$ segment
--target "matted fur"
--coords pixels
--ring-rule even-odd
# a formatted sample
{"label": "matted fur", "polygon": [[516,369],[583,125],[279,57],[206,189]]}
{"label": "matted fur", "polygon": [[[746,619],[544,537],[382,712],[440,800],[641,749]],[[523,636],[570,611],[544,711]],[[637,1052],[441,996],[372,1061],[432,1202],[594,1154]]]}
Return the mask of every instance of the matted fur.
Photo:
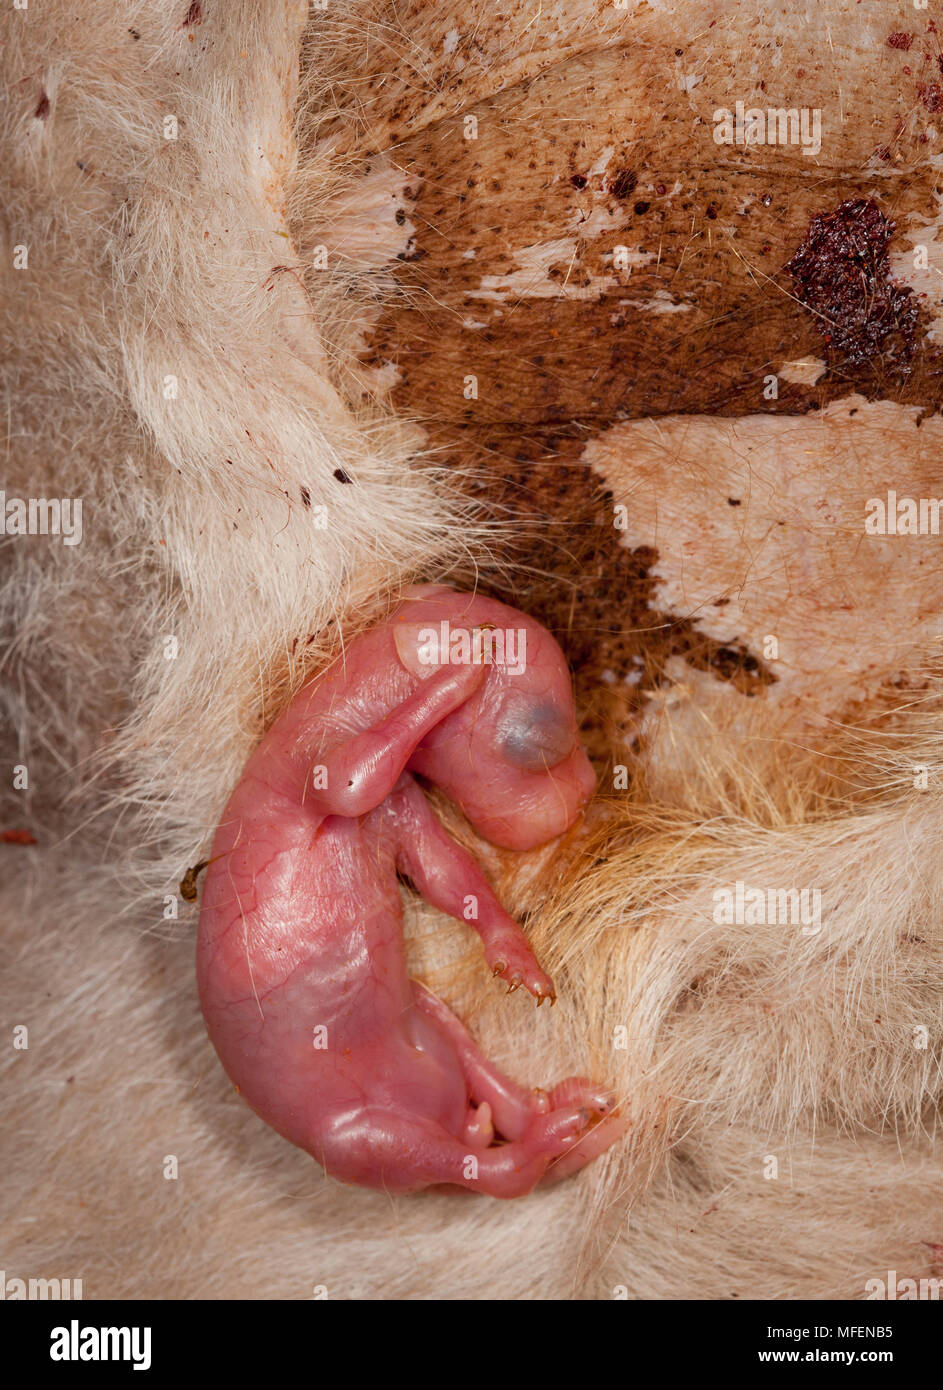
{"label": "matted fur", "polygon": [[[471,577],[479,564],[515,591],[503,524],[486,521],[410,419],[378,403],[379,382],[357,359],[387,298],[402,239],[392,118],[372,110],[369,140],[354,115],[365,73],[383,71],[385,42],[399,55],[435,54],[454,23],[425,0],[414,31],[395,29],[379,4],[308,19],[304,4],[206,3],[190,6],[44,4],[4,16],[2,261],[7,494],[84,499],[83,544],[23,536],[3,543],[5,765],[28,766],[29,791],[4,789],[3,827],[31,826],[37,845],[4,844],[2,1264],[10,1276],[83,1278],[85,1297],[310,1297],[319,1286],[338,1298],[861,1297],[869,1277],[932,1274],[943,1181],[933,1146],[941,1096],[943,814],[937,780],[915,791],[913,766],[940,764],[936,647],[914,629],[905,689],[896,670],[879,671],[853,714],[839,702],[816,727],[768,741],[764,708],[675,665],[653,693],[627,790],[609,796],[554,858],[483,855],[563,989],[552,1015],[481,982],[480,951],[462,929],[413,904],[409,940],[414,969],[454,1002],[495,1057],[533,1084],[582,1068],[612,1080],[633,1123],[629,1138],[578,1176],[510,1205],[445,1191],[398,1199],[338,1186],[255,1119],[229,1087],[202,1029],[192,968],[196,911],[176,897],[182,871],[200,857],[249,748],[290,691],[412,578]],[[612,49],[620,30],[608,12],[587,40],[585,16],[563,13],[530,40],[527,15],[511,6],[511,37],[481,38],[473,92],[405,82],[407,128],[420,129],[571,55]],[[772,926],[717,926],[712,894],[733,881],[819,886],[828,927],[816,936]],[[317,246],[329,247],[328,273],[308,269]],[[906,451],[903,418],[880,426]],[[15,1025],[29,1027],[29,1050],[9,1047]],[[678,493],[695,482],[679,449]],[[28,268],[13,269],[15,246],[28,246]]]}

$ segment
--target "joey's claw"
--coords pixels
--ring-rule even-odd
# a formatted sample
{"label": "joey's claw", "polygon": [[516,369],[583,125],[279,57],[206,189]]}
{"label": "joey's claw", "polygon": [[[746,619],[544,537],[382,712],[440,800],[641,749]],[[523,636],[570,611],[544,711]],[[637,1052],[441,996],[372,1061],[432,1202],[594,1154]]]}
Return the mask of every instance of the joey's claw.
{"label": "joey's claw", "polygon": [[503,939],[497,942],[486,939],[486,959],[494,977],[502,977],[512,992],[522,986],[535,998],[552,996],[555,992],[553,982],[541,968],[532,950],[520,930],[514,923],[501,931]]}
{"label": "joey's claw", "polygon": [[548,1113],[551,1107],[551,1102],[549,1094],[544,1088],[533,1088],[534,1101],[536,1114],[544,1114]]}

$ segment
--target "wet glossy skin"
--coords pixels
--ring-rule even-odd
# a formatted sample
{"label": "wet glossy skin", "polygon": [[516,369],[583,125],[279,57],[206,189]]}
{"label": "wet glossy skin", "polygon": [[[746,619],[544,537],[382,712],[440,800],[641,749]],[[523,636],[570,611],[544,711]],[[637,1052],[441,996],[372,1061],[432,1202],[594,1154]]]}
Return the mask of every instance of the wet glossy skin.
{"label": "wet glossy skin", "polygon": [[[490,842],[518,850],[542,844],[572,824],[595,789],[595,778],[577,739],[569,675],[558,645],[539,624],[503,604],[436,585],[412,589],[390,621],[353,642],[342,659],[301,690],[255,749],[221,819],[204,890],[198,942],[198,981],[206,1025],[224,1067],[248,1103],[281,1134],[313,1155],[333,1177],[399,1193],[447,1182],[501,1197],[521,1196],[548,1174],[570,1173],[615,1141],[624,1125],[610,1116],[612,1096],[584,1078],[570,1078],[546,1092],[519,1087],[491,1066],[454,1014],[406,973],[397,869],[428,901],[477,929],[489,968],[542,1001],[554,988],[536,961],[519,926],[503,911],[473,858],[445,833],[411,772],[437,783]],[[504,651],[521,668],[484,662],[444,663],[428,641],[445,623],[467,636],[478,626],[511,639]]]}

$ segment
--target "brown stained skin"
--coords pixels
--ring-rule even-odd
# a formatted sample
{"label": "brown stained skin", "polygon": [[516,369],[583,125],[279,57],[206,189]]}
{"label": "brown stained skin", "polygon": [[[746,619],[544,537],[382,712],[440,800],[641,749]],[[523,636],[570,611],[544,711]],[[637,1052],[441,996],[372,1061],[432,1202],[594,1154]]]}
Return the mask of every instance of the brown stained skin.
{"label": "brown stained skin", "polygon": [[[396,92],[396,64],[383,54],[383,81],[365,103],[364,150],[394,142],[416,232],[393,274],[398,291],[374,331],[363,360],[377,368],[393,362],[400,375],[390,397],[394,409],[424,421],[439,455],[467,475],[478,470],[480,494],[527,517],[515,555],[531,573],[510,593],[498,572],[479,574],[482,586],[534,613],[563,643],[600,753],[674,654],[753,695],[776,678],[752,652],[707,641],[690,622],[662,615],[651,571],[655,550],[626,551],[614,544],[612,500],[579,459],[584,442],[620,420],[685,413],[734,416],[807,413],[851,392],[938,409],[943,391],[939,362],[922,344],[926,326],[907,290],[892,286],[880,243],[884,232],[936,217],[933,120],[925,99],[940,56],[937,38],[918,14],[911,44],[902,43],[891,12],[879,37],[815,31],[809,16],[781,41],[711,7],[711,18],[682,51],[658,17],[633,18],[617,47],[570,56],[488,95],[481,63],[469,72],[472,102],[455,85],[430,78],[425,106],[413,80],[392,108],[384,105],[384,83]],[[822,108],[823,152],[811,160],[794,147],[716,145],[712,138],[714,110],[741,99],[759,106]],[[858,199],[871,237],[854,286],[836,291],[809,249],[810,228],[827,229]],[[777,400],[764,397],[764,379],[788,360],[823,357],[829,369],[814,387],[779,379]],[[611,253],[619,243],[648,258],[628,271],[613,270]],[[528,282],[526,252],[563,241],[558,260],[545,254]],[[463,139],[463,119],[478,116],[478,140]],[[477,377],[478,399],[464,399],[466,375]],[[692,90],[679,90],[681,72],[701,76]],[[641,665],[644,679],[627,687],[621,678]],[[864,87],[859,43],[870,53]],[[505,290],[490,277],[517,276]]]}

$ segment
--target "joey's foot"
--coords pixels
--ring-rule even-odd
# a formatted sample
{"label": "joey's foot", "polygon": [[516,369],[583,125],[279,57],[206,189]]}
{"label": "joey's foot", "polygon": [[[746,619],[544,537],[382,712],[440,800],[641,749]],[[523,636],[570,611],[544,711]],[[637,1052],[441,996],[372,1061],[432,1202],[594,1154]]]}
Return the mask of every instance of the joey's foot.
{"label": "joey's foot", "polygon": [[521,935],[520,939],[506,939],[497,943],[489,942],[486,959],[494,975],[507,984],[509,993],[522,986],[537,999],[538,1006],[547,998],[553,1003],[556,997],[553,981],[539,966],[525,939]]}
{"label": "joey's foot", "polygon": [[561,1083],[550,1092],[536,1091],[534,1095],[535,1108],[525,1129],[516,1142],[530,1157],[554,1159],[562,1156],[605,1115],[613,1109],[614,1099],[611,1093],[582,1078],[573,1077]]}
{"label": "joey's foot", "polygon": [[520,1142],[523,1149],[536,1157],[555,1157],[565,1152],[582,1132],[587,1129],[592,1119],[591,1111],[583,1107],[576,1105],[560,1108],[535,1116]]}
{"label": "joey's foot", "polygon": [[587,1078],[580,1076],[573,1076],[555,1085],[548,1094],[549,1108],[554,1109],[569,1106],[578,1105],[590,1110],[593,1115],[599,1117],[611,1113],[615,1103],[615,1098],[612,1092]]}
{"label": "joey's foot", "polygon": [[541,1113],[533,1113],[526,1128],[519,1138],[511,1142],[493,1145],[476,1155],[476,1172],[465,1175],[463,1185],[499,1198],[512,1198],[525,1195],[540,1183],[577,1171],[611,1144],[624,1132],[619,1122],[609,1118],[598,1119],[599,1110],[592,1105],[567,1105]]}
{"label": "joey's foot", "polygon": [[[543,1113],[535,1113],[529,1125],[517,1143],[522,1152],[535,1159],[542,1159],[549,1163],[561,1159],[575,1148],[582,1139],[593,1131],[605,1110],[599,1100],[588,1099],[586,1103],[573,1102],[556,1106]],[[607,1096],[605,1106],[611,1109],[612,1099]]]}
{"label": "joey's foot", "polygon": [[544,1182],[555,1182],[577,1172],[620,1141],[629,1131],[631,1124],[629,1117],[609,1114],[587,1127],[561,1156],[552,1160],[546,1171]]}
{"label": "joey's foot", "polygon": [[554,1181],[578,1171],[622,1137],[628,1128],[628,1122],[613,1115],[616,1097],[610,1092],[583,1077],[572,1077],[560,1083],[549,1092],[535,1091],[537,1110],[519,1142],[521,1150],[544,1164],[543,1181]]}

